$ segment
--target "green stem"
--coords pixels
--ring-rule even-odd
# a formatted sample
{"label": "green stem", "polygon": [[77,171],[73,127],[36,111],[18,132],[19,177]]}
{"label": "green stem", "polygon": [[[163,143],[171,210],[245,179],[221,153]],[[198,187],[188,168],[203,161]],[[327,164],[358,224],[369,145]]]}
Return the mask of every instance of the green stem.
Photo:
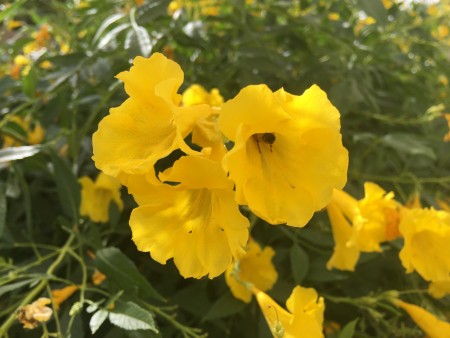
{"label": "green stem", "polygon": [[[69,249],[71,244],[75,237],[72,233],[61,250],[58,256],[55,261],[51,264],[47,270],[47,275],[52,275],[56,268],[58,267],[65,257]],[[43,279],[32,291],[25,296],[20,304],[19,303],[19,308],[24,306],[30,303],[47,287],[48,279]],[[4,337],[9,329],[16,319],[17,315],[14,311],[3,324],[0,328],[0,337]]]}

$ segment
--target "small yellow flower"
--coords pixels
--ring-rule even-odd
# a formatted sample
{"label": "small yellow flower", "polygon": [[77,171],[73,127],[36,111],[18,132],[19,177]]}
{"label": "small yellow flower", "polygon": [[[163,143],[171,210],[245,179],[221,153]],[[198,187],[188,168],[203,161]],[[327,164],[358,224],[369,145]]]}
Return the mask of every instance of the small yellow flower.
{"label": "small yellow flower", "polygon": [[441,75],[438,76],[438,80],[441,85],[446,87],[447,85],[448,87],[449,81],[446,75],[441,74]]}
{"label": "small yellow flower", "polygon": [[37,327],[39,322],[44,322],[48,321],[51,317],[53,312],[52,309],[46,306],[52,302],[49,298],[41,297],[34,302],[23,307],[19,308],[17,315],[18,315],[18,320],[22,323],[24,328],[29,329],[33,329]]}
{"label": "small yellow flower", "polygon": [[265,85],[252,85],[244,88],[235,98],[223,104],[219,117],[219,127],[228,139],[234,142],[234,146],[224,157],[223,164],[236,186],[236,199],[239,204],[247,205],[256,215],[272,224],[288,223],[288,225],[302,227],[310,220],[314,212],[326,206],[330,200],[334,188],[341,188],[346,184],[348,160],[348,153],[342,144],[340,129],[339,113],[327,98],[326,94],[315,84],[300,96],[290,94],[281,89],[274,93]]}
{"label": "small yellow flower", "polygon": [[300,286],[296,286],[286,303],[288,311],[279,306],[275,301],[262,291],[255,289],[253,291],[264,316],[274,338],[323,338],[323,318],[325,307],[324,301],[322,297],[318,297],[317,292],[311,288],[304,288]]}
{"label": "small yellow flower", "polygon": [[395,300],[394,303],[405,311],[417,325],[429,338],[450,338],[450,324],[437,318],[432,314],[424,309],[416,305],[412,304],[399,300]]}
{"label": "small yellow flower", "polygon": [[[34,127],[32,127],[31,120],[28,116],[24,118],[16,115],[11,118],[10,121],[15,123],[19,125],[27,135],[26,138],[26,143],[32,145],[41,143],[44,138],[45,132],[44,130],[38,122],[35,123]],[[23,145],[23,143],[9,136],[3,136],[3,148],[19,146]]]}
{"label": "small yellow flower", "polygon": [[93,275],[92,276],[92,281],[94,285],[100,285],[106,278],[106,276],[104,274],[97,270],[95,270]]}
{"label": "small yellow flower", "polygon": [[443,114],[442,117],[446,119],[448,125],[449,131],[444,135],[443,140],[445,142],[450,142],[450,114]]}
{"label": "small yellow flower", "polygon": [[79,286],[75,285],[69,285],[61,289],[56,289],[52,290],[52,295],[54,308],[58,311],[60,307],[60,305],[73,295],[79,288]]}
{"label": "small yellow flower", "polygon": [[203,86],[197,84],[193,84],[184,91],[182,95],[182,102],[183,106],[192,106],[200,104],[207,104],[213,107],[219,107],[223,104],[224,100],[220,93],[220,92],[217,88],[213,88],[209,93]]}
{"label": "small yellow flower", "polygon": [[445,38],[449,35],[450,31],[450,29],[448,25],[440,25],[436,28],[438,29],[434,32],[433,31],[433,35],[437,40],[441,40]]}
{"label": "small yellow flower", "polygon": [[142,175],[152,173],[154,164],[160,159],[165,157],[178,148],[188,154],[198,154],[185,143],[184,139],[191,131],[197,120],[211,115],[211,108],[207,105],[198,105],[194,107],[180,107],[181,95],[176,93],[183,80],[183,72],[178,64],[159,53],[155,53],[150,58],[136,57],[130,71],[125,71],[116,76],[125,83],[125,90],[130,97],[120,107],[110,109],[110,114],[100,122],[98,130],[93,136],[93,159],[97,167],[107,174],[119,178],[125,185],[129,175]]}
{"label": "small yellow flower", "polygon": [[245,252],[243,248],[248,241],[248,220],[239,212],[239,208],[234,199],[233,183],[228,180],[219,162],[215,162],[203,157],[185,156],[178,160],[172,167],[159,175],[159,179],[164,182],[180,182],[175,186],[165,184],[153,185],[142,181],[134,187],[130,183],[129,190],[141,206],[133,210],[130,220],[133,240],[140,251],[149,252],[152,258],[162,264],[172,257],[181,275],[186,278],[191,277],[200,278],[208,274],[211,279],[224,272],[233,262],[241,257]]}
{"label": "small yellow flower", "polygon": [[394,5],[393,0],[382,0],[383,6],[387,9],[389,9]]}
{"label": "small yellow flower", "polygon": [[255,241],[250,239],[246,249],[246,253],[234,264],[229,267],[226,272],[225,277],[226,282],[235,298],[237,298],[247,303],[251,302],[252,294],[251,289],[253,286],[262,291],[270,290],[276,282],[278,275],[272,262],[272,258],[276,252],[271,247],[267,246],[262,250],[259,244]]}
{"label": "small yellow flower", "polygon": [[426,209],[403,209],[399,229],[404,238],[404,246],[400,252],[399,257],[408,274],[416,270],[426,281],[450,281],[450,244],[450,213],[445,211],[438,211],[432,208]]}
{"label": "small yellow flower", "polygon": [[88,216],[93,222],[107,222],[109,219],[109,206],[112,201],[122,210],[123,208],[123,203],[120,196],[120,190],[121,186],[120,182],[116,179],[101,172],[94,183],[88,176],[80,177],[79,182],[81,185],[81,195],[80,216]]}
{"label": "small yellow flower", "polygon": [[329,13],[328,15],[328,19],[331,21],[337,21],[341,18],[340,17],[339,13],[331,12],[333,13]]}
{"label": "small yellow flower", "polygon": [[170,2],[167,10],[168,14],[168,15],[173,16],[174,13],[182,8],[183,8],[183,3],[182,5],[181,1],[174,0]]}
{"label": "small yellow flower", "polygon": [[376,19],[370,16],[363,19],[359,20],[355,27],[354,26],[354,31],[355,35],[359,35],[359,34],[364,27],[372,25],[376,23]]}
{"label": "small yellow flower", "polygon": [[7,31],[10,31],[20,27],[24,24],[23,23],[22,21],[14,20],[10,20],[8,21],[7,22]]}

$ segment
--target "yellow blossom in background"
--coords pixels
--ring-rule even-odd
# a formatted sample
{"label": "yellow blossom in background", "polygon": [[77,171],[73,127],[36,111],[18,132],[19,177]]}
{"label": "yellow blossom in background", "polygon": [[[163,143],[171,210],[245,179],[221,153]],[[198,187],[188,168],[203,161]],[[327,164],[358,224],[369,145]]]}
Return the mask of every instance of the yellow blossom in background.
{"label": "yellow blossom in background", "polygon": [[22,21],[14,20],[8,20],[6,25],[7,31],[10,31],[20,27],[24,24],[23,23]]}
{"label": "yellow blossom in background", "polygon": [[253,291],[272,334],[276,338],[320,338],[324,337],[323,332],[323,318],[325,307],[324,301],[322,297],[318,297],[317,292],[311,288],[304,288],[300,286],[296,286],[286,303],[287,310],[284,309],[266,294],[260,290],[254,289]]}
{"label": "yellow blossom in background", "polygon": [[159,160],[179,148],[187,154],[198,154],[185,143],[184,139],[191,131],[197,120],[211,115],[211,108],[207,105],[198,105],[194,107],[180,107],[181,95],[176,93],[183,80],[183,72],[178,64],[159,53],[155,53],[150,58],[136,57],[130,70],[116,75],[125,83],[125,90],[130,97],[120,107],[110,109],[110,114],[101,121],[97,131],[93,136],[93,159],[96,166],[107,174],[119,178],[125,186],[130,175],[141,175],[154,173],[153,165]]}
{"label": "yellow blossom in background", "polygon": [[345,185],[347,177],[348,153],[342,144],[340,129],[339,113],[321,89],[315,85],[307,90],[300,96],[290,94],[281,89],[274,93],[265,85],[252,85],[246,87],[234,98],[223,104],[219,118],[219,126],[226,137],[234,142],[234,146],[225,156],[223,162],[225,168],[236,185],[236,199],[239,204],[246,205],[259,217],[272,224],[285,224],[302,227],[310,220],[314,212],[326,206],[330,200],[334,188],[341,188]]}
{"label": "yellow blossom in background", "polygon": [[53,305],[55,309],[55,310],[59,310],[61,304],[73,295],[79,288],[79,286],[75,285],[69,285],[61,289],[56,289],[52,290]]}
{"label": "yellow blossom in background", "polygon": [[33,329],[37,327],[39,322],[44,322],[48,321],[51,317],[53,313],[52,309],[46,306],[52,302],[49,298],[41,297],[32,303],[18,309],[17,313],[17,317],[20,323],[23,324],[23,328],[28,329]]}
{"label": "yellow blossom in background", "polygon": [[387,9],[389,9],[394,5],[393,0],[382,0],[383,6]]}
{"label": "yellow blossom in background", "polygon": [[449,82],[448,77],[442,74],[438,76],[438,80],[441,85],[444,86],[448,86]]}
{"label": "yellow blossom in background", "polygon": [[426,281],[436,281],[441,282],[450,280],[450,213],[445,211],[438,211],[432,208],[427,209],[403,209],[399,229],[404,238],[404,245],[399,255],[402,263],[408,274],[416,270]]}
{"label": "yellow blossom in background", "polygon": [[[170,168],[159,175],[160,181],[179,182],[176,186],[164,184],[142,188],[145,183],[137,184],[137,189],[142,189],[143,196],[133,195],[141,206],[133,210],[130,219],[133,240],[140,251],[149,252],[152,258],[162,264],[172,257],[181,275],[186,278],[191,277],[200,278],[206,275],[210,278],[214,278],[222,273],[235,261],[245,253],[244,248],[248,239],[248,220],[239,212],[239,208],[234,199],[233,183],[226,178],[226,174],[219,163],[202,157],[186,156],[180,159]],[[130,192],[136,192],[131,185]],[[145,191],[149,192],[150,196],[145,196]]]}
{"label": "yellow blossom in background", "polygon": [[[32,128],[32,123],[30,117],[22,117],[15,114],[9,121],[15,123],[21,127],[26,134],[25,143],[30,145],[37,144],[41,143],[44,138],[45,131],[37,121]],[[16,139],[10,136],[4,135],[3,138],[3,148],[19,146],[23,145],[23,143]]]}
{"label": "yellow blossom in background", "polygon": [[449,131],[444,135],[443,140],[445,142],[450,142],[450,114],[443,114],[442,117],[446,119],[448,125]]}
{"label": "yellow blossom in background", "polygon": [[27,44],[23,47],[23,52],[28,55],[34,51],[38,50],[47,46],[47,43],[50,38],[49,27],[47,24],[43,24],[38,32],[33,32],[32,36],[35,40]]}
{"label": "yellow blossom in background", "polygon": [[443,23],[443,25],[439,25],[436,30],[432,34],[437,40],[441,40],[445,38],[449,35],[450,31],[448,24],[444,25]]}
{"label": "yellow blossom in background", "polygon": [[341,18],[340,17],[339,13],[338,13],[332,12],[334,13],[329,13],[328,15],[328,19],[331,21],[337,21]]}
{"label": "yellow blossom in background", "polygon": [[247,245],[245,254],[235,263],[228,268],[225,275],[225,279],[234,297],[248,303],[251,301],[252,295],[251,289],[253,286],[262,291],[270,290],[276,282],[278,275],[272,262],[272,259],[276,252],[271,247],[267,246],[262,250],[261,247],[257,242],[252,239],[250,239]]}
{"label": "yellow blossom in background", "polygon": [[182,5],[181,1],[174,0],[169,3],[169,5],[167,11],[170,16],[173,16],[174,13],[180,9],[183,8],[183,3]]}
{"label": "yellow blossom in background", "polygon": [[46,60],[42,62],[39,65],[40,68],[43,69],[47,69],[45,70],[53,68],[53,64],[50,61]]}
{"label": "yellow blossom in background", "polygon": [[436,199],[436,202],[440,209],[445,211],[450,212],[450,199],[445,200],[441,199]]}
{"label": "yellow blossom in background", "polygon": [[411,318],[422,331],[430,338],[450,338],[450,324],[444,321],[437,318],[432,314],[424,309],[416,305],[412,304],[399,300],[395,300],[394,304],[403,309]]}
{"label": "yellow blossom in background", "polygon": [[106,276],[98,270],[95,270],[92,276],[92,281],[94,285],[100,285],[106,278]]}
{"label": "yellow blossom in background", "polygon": [[111,202],[114,202],[121,211],[123,208],[123,203],[120,196],[120,192],[121,184],[117,179],[100,172],[95,182],[92,181],[88,176],[80,177],[79,182],[81,185],[81,195],[80,216],[88,216],[93,222],[107,222],[109,219],[109,207]]}
{"label": "yellow blossom in background", "polygon": [[450,294],[450,280],[448,281],[439,281],[431,282],[429,285],[429,293],[435,298],[442,298],[445,296]]}
{"label": "yellow blossom in background", "polygon": [[193,84],[184,91],[182,95],[182,106],[192,106],[200,104],[208,104],[213,107],[219,107],[223,104],[224,100],[218,89],[214,88],[209,92],[202,86],[198,84]]}
{"label": "yellow blossom in background", "polygon": [[358,21],[358,22],[354,28],[354,31],[355,35],[359,35],[359,34],[364,27],[372,25],[376,23],[376,22],[375,18],[369,16],[365,18]]}
{"label": "yellow blossom in background", "polygon": [[24,55],[18,55],[14,58],[13,62],[10,67],[9,74],[13,79],[17,80],[19,79],[21,74],[24,75],[23,70],[24,66],[28,66],[31,62],[29,58]]}

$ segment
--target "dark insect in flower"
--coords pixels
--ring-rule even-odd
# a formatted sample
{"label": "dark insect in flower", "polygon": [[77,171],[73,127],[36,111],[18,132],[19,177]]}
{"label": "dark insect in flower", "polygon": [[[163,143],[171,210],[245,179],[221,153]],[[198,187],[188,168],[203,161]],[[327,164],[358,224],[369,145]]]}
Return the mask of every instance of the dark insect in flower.
{"label": "dark insect in flower", "polygon": [[276,138],[275,134],[271,133],[260,133],[252,135],[253,139],[256,141],[259,152],[260,153],[261,153],[260,144],[260,142],[268,144],[270,146],[270,150],[272,153],[272,146],[276,139]]}

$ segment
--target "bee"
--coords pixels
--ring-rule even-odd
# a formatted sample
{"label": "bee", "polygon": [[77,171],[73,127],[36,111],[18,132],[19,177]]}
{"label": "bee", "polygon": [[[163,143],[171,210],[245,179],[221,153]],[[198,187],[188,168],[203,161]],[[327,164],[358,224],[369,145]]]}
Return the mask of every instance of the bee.
{"label": "bee", "polygon": [[272,151],[272,146],[276,139],[276,137],[274,133],[259,133],[257,134],[252,135],[253,139],[256,141],[259,153],[261,153],[260,145],[260,141],[261,142],[269,144],[271,153]]}

